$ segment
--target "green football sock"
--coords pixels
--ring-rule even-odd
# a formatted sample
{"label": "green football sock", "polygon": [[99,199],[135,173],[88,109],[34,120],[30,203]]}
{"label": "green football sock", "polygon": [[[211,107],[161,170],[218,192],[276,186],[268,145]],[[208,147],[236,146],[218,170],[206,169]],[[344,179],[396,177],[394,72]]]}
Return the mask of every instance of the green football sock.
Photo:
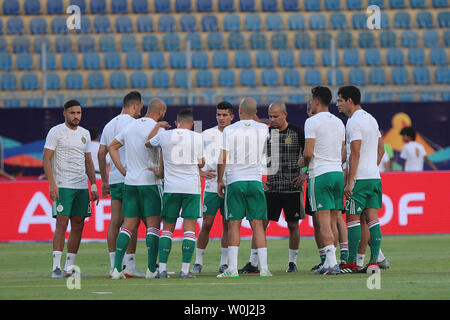
{"label": "green football sock", "polygon": [[115,258],[114,267],[121,273],[122,269],[123,258],[129,245],[131,234],[132,233],[127,230],[123,229],[122,230],[119,234],[116,241],[116,245]]}
{"label": "green football sock", "polygon": [[322,248],[319,249],[319,254],[322,265],[324,263],[326,259],[326,255],[324,249]]}
{"label": "green football sock", "polygon": [[347,263],[348,259],[348,254],[349,256],[348,247],[348,242],[343,242],[345,243],[340,243],[340,260],[346,261]]}
{"label": "green football sock", "polygon": [[196,244],[196,242],[192,240],[188,239],[184,239],[182,243],[182,262],[185,263],[191,263]]}
{"label": "green football sock", "polygon": [[349,224],[348,222],[348,242],[349,244],[348,259],[347,261],[349,264],[356,263],[357,252],[361,238],[361,227],[359,222],[353,222],[355,223],[350,222]]}
{"label": "green football sock", "polygon": [[371,252],[370,259],[369,263],[372,263],[377,262],[378,255],[380,250],[381,244],[382,235],[380,226],[377,219],[377,221],[375,224],[371,226],[369,224],[370,240],[370,246]]}
{"label": "green football sock", "polygon": [[167,264],[167,263],[170,253],[172,246],[172,241],[171,237],[163,236],[159,239],[159,251],[158,249],[159,257],[159,262]]}
{"label": "green football sock", "polygon": [[[159,235],[154,232],[148,232],[146,238],[146,242],[148,254],[148,268],[151,272],[155,272],[156,270],[156,263],[158,255],[159,245]],[[158,232],[159,233],[160,232],[157,228]]]}

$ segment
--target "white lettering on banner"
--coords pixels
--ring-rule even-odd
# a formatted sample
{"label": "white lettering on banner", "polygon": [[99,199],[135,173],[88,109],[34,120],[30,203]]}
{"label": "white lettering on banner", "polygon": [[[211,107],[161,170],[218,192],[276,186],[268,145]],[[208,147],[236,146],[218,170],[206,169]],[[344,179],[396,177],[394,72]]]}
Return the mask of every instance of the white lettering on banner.
{"label": "white lettering on banner", "polygon": [[419,215],[423,214],[423,206],[408,206],[409,202],[414,201],[424,201],[425,199],[425,193],[423,192],[418,192],[416,193],[408,193],[404,195],[400,198],[399,205],[399,225],[404,226],[408,225],[408,215],[415,214],[415,215]]}
{"label": "white lettering on banner", "polygon": [[[56,220],[52,216],[52,207],[47,198],[42,192],[38,191],[33,196],[29,202],[22,216],[19,226],[18,232],[21,234],[28,233],[30,225],[41,225],[46,224],[50,225],[52,232],[54,232],[56,227]],[[44,215],[35,215],[36,209],[40,206],[46,214]]]}
{"label": "white lettering on banner", "polygon": [[95,208],[95,230],[98,232],[103,232],[105,228],[105,221],[110,220],[111,220],[111,213],[105,213],[104,207],[110,207],[110,200],[100,200],[98,204]]}
{"label": "white lettering on banner", "polygon": [[378,218],[380,219],[379,220],[380,226],[383,226],[389,223],[392,219],[394,211],[394,208],[393,203],[391,199],[388,195],[382,194],[382,202],[385,208],[385,211],[383,216]]}

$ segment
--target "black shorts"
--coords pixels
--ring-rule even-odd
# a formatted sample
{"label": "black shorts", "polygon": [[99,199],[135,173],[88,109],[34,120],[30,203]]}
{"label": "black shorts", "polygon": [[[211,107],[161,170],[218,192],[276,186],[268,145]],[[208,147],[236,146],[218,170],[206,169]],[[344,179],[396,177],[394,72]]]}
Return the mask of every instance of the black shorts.
{"label": "black shorts", "polygon": [[285,215],[285,219],[287,222],[292,221],[297,221],[305,217],[305,209],[303,203],[303,192],[281,193],[265,192],[266,197],[267,205],[268,220],[274,221],[278,221],[283,208]]}
{"label": "black shorts", "polygon": [[305,206],[305,213],[311,216],[315,215],[314,214],[314,211],[312,211],[311,206],[309,200],[308,194],[308,190],[306,186],[305,191],[306,195]]}

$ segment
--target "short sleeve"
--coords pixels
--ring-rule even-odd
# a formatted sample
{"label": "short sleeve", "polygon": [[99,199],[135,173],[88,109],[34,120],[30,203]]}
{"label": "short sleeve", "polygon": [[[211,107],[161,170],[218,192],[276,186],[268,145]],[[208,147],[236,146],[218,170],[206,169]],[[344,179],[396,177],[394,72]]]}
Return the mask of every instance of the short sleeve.
{"label": "short sleeve", "polygon": [[194,137],[195,141],[196,153],[196,157],[197,159],[201,159],[205,157],[204,156],[203,149],[204,151],[203,144],[203,137],[201,134],[197,133],[196,133]]}
{"label": "short sleeve", "polygon": [[120,131],[117,135],[116,135],[114,139],[118,141],[123,145],[125,144],[125,133],[124,135],[125,130]]}
{"label": "short sleeve", "polygon": [[356,123],[350,122],[348,125],[348,131],[349,135],[348,135],[350,144],[353,141],[358,140],[362,140],[362,136],[361,129]]}
{"label": "short sleeve", "polygon": [[88,133],[86,136],[85,152],[86,153],[91,153],[91,140],[89,132]]}
{"label": "short sleeve", "polygon": [[110,126],[106,125],[108,126],[105,126],[101,136],[100,143],[102,145],[108,146],[109,145],[108,141],[109,131]]}
{"label": "short sleeve", "polygon": [[314,118],[308,118],[305,123],[305,139],[316,139],[316,134],[314,124],[315,123],[311,120]]}
{"label": "short sleeve", "polygon": [[402,150],[400,154],[400,158],[403,159],[407,159],[408,157],[408,150],[406,146],[407,145],[403,146]]}
{"label": "short sleeve", "polygon": [[45,149],[54,150],[56,149],[57,143],[57,134],[55,129],[53,127],[48,133],[46,139],[44,147]]}
{"label": "short sleeve", "polygon": [[228,151],[229,151],[229,144],[227,138],[228,140],[229,133],[229,129],[228,131],[226,127],[223,131],[223,136],[222,149]]}
{"label": "short sleeve", "polygon": [[162,137],[164,133],[164,131],[158,131],[158,133],[151,139],[150,140],[150,144],[155,147],[160,146],[161,146],[162,141],[163,141]]}

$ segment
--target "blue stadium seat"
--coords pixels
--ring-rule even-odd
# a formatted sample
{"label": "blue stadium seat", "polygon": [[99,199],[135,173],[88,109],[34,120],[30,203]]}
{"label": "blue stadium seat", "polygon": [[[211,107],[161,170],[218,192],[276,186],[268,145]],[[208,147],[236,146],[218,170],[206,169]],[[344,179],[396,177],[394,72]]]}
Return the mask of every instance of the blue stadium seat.
{"label": "blue stadium seat", "polygon": [[168,88],[169,86],[169,75],[167,71],[163,70],[156,70],[158,71],[154,71],[152,75],[152,81],[153,87],[158,88]]}
{"label": "blue stadium seat", "polygon": [[10,53],[6,52],[0,52],[0,70],[4,71],[13,69],[12,68],[12,56]]}
{"label": "blue stadium seat", "polygon": [[192,52],[191,61],[192,67],[195,68],[206,69],[208,66],[208,55],[206,52],[202,51]]}
{"label": "blue stadium seat", "polygon": [[404,64],[404,57],[403,52],[401,49],[397,48],[389,48],[387,52],[387,61],[388,65],[401,66],[405,65]]}
{"label": "blue stadium seat", "polygon": [[121,54],[117,52],[106,52],[104,55],[104,67],[107,69],[120,69],[121,65]]}
{"label": "blue stadium seat", "polygon": [[271,13],[267,15],[266,20],[266,29],[269,30],[282,30],[283,28],[283,21],[281,15],[277,13]]}
{"label": "blue stadium seat", "polygon": [[116,50],[116,48],[115,37],[111,35],[101,35],[99,38],[98,43],[99,41],[99,48],[101,52],[112,52]]}
{"label": "blue stadium seat", "polygon": [[298,0],[283,0],[283,7],[284,11],[297,11],[299,8],[298,4]]}
{"label": "blue stadium seat", "polygon": [[402,0],[389,0],[390,4],[390,8],[393,9],[401,9],[405,8],[405,4],[404,2],[406,1]]}
{"label": "blue stadium seat", "polygon": [[115,25],[116,31],[116,32],[121,33],[129,33],[133,31],[132,25],[132,21],[130,17],[128,16],[117,16]]}
{"label": "blue stadium seat", "polygon": [[425,52],[423,48],[412,48],[408,50],[408,60],[409,64],[414,65],[424,65],[425,61]]}
{"label": "blue stadium seat", "polygon": [[347,31],[341,31],[343,32],[338,32],[337,37],[337,47],[340,48],[351,48],[353,40],[352,39],[352,33],[351,33]]}
{"label": "blue stadium seat", "polygon": [[54,0],[50,1],[47,1],[47,13],[52,15],[55,14],[62,14],[63,12],[63,0]]}
{"label": "blue stadium seat", "polygon": [[256,63],[257,67],[268,68],[272,68],[273,66],[273,59],[272,52],[268,50],[261,50],[263,51],[258,51],[256,54]]}
{"label": "blue stadium seat", "polygon": [[341,0],[326,0],[324,1],[325,9],[328,10],[332,11],[336,11],[340,10],[340,4]]}
{"label": "blue stadium seat", "polygon": [[240,29],[240,18],[238,14],[234,13],[229,13],[224,16],[224,30],[227,31],[239,31]]}
{"label": "blue stadium seat", "polygon": [[383,9],[384,5],[384,0],[368,0],[368,4],[369,6],[372,5],[376,5],[381,9]]}
{"label": "blue stadium seat", "polygon": [[366,84],[366,78],[365,69],[361,68],[354,68],[349,70],[349,82],[352,84],[356,85],[360,85],[362,86]]}
{"label": "blue stadium seat", "polygon": [[83,78],[82,74],[75,72],[71,73],[66,74],[65,81],[65,85],[66,89],[73,90],[75,90],[82,89],[83,85]]}
{"label": "blue stadium seat", "polygon": [[47,90],[59,90],[61,86],[60,87],[60,82],[61,82],[59,74],[55,73],[50,73],[46,74],[46,82],[45,80]]}
{"label": "blue stadium seat", "polygon": [[82,55],[83,59],[83,65],[84,69],[99,69],[100,67],[100,57],[98,53],[92,52],[88,52]]}
{"label": "blue stadium seat", "polygon": [[218,26],[217,17],[214,15],[204,15],[201,20],[202,30],[205,31],[216,31],[218,30]]}
{"label": "blue stadium seat", "polygon": [[102,14],[106,13],[106,0],[91,0],[90,3],[90,10],[92,14]]}
{"label": "blue stadium seat", "polygon": [[337,13],[332,13],[330,17],[331,28],[336,30],[339,29],[345,29],[346,27],[346,15],[340,12],[335,12]]}
{"label": "blue stadium seat", "polygon": [[153,21],[152,16],[148,15],[139,15],[137,18],[137,31],[140,32],[153,32]]}
{"label": "blue stadium seat", "polygon": [[132,3],[132,8],[134,13],[147,13],[149,12],[148,5],[148,1],[146,0],[133,0]]}
{"label": "blue stadium seat", "polygon": [[332,37],[330,33],[326,32],[317,32],[315,36],[316,43],[316,47],[320,49],[329,48],[330,48],[331,44],[331,41]]}
{"label": "blue stadium seat", "polygon": [[305,81],[308,86],[316,85],[320,85],[322,83],[321,78],[321,74],[319,69],[314,69],[308,68],[305,73]]}
{"label": "blue stadium seat", "polygon": [[51,23],[51,27],[52,33],[57,34],[64,34],[68,32],[66,21],[66,19],[62,17],[56,17],[52,19]]}
{"label": "blue stadium seat", "polygon": [[411,8],[425,8],[425,0],[410,0],[410,4]]}
{"label": "blue stadium seat", "polygon": [[314,13],[309,16],[309,25],[312,30],[322,30],[326,29],[326,20],[324,14],[320,13]]}
{"label": "blue stadium seat", "polygon": [[163,52],[150,52],[148,55],[148,63],[150,68],[154,68],[158,69],[165,68],[165,57]]}
{"label": "blue stadium seat", "polygon": [[230,12],[234,11],[234,0],[219,0],[219,11],[222,12]]}
{"label": "blue stadium seat", "polygon": [[394,26],[397,28],[405,29],[409,29],[410,27],[410,20],[411,18],[409,12],[399,11],[401,12],[396,12],[394,15]]}
{"label": "blue stadium seat", "polygon": [[277,0],[262,0],[262,10],[268,12],[276,12],[277,10]]}
{"label": "blue stadium seat", "polygon": [[278,67],[282,67],[289,68],[294,66],[294,54],[292,50],[279,50],[278,53],[277,57],[277,61]]}
{"label": "blue stadium seat", "polygon": [[300,84],[300,73],[298,70],[294,69],[285,69],[283,73],[283,82],[285,86],[299,86]]}
{"label": "blue stadium seat", "polygon": [[159,49],[159,45],[158,38],[154,35],[144,35],[142,38],[142,50],[147,51],[158,51]]}
{"label": "blue stadium seat", "polygon": [[262,50],[266,49],[266,35],[263,33],[252,33],[250,36],[250,48],[254,50]]}
{"label": "blue stadium seat", "polygon": [[130,75],[130,83],[132,88],[147,88],[147,76],[145,72],[139,71],[135,71],[137,72],[132,72]]}
{"label": "blue stadium seat", "polygon": [[187,88],[188,86],[188,72],[185,70],[176,70],[173,74],[173,82],[176,88]]}
{"label": "blue stadium seat", "polygon": [[379,38],[380,40],[380,46],[383,48],[389,48],[396,47],[396,35],[394,31],[388,30],[386,31],[382,31]]}
{"label": "blue stadium seat", "polygon": [[187,62],[186,54],[183,52],[170,52],[169,55],[169,63],[171,68],[186,68]]}
{"label": "blue stadium seat", "polygon": [[301,66],[312,67],[316,65],[315,60],[316,52],[313,50],[301,50],[299,56],[299,61]]}
{"label": "blue stadium seat", "polygon": [[61,56],[61,63],[63,70],[73,70],[78,68],[78,62],[77,55],[76,53],[68,52],[66,53],[62,53]]}
{"label": "blue stadium seat", "polygon": [[347,0],[347,9],[350,10],[360,10],[362,9],[362,5],[361,0]]}
{"label": "blue stadium seat", "polygon": [[261,73],[261,82],[263,86],[277,86],[279,85],[278,72],[274,69],[263,69]]}
{"label": "blue stadium seat", "polygon": [[158,20],[159,26],[159,31],[162,32],[171,32],[175,31],[175,19],[173,15],[166,15],[164,14],[159,16],[159,22]]}
{"label": "blue stadium seat", "polygon": [[359,50],[357,49],[351,48],[353,49],[348,49],[344,50],[343,57],[345,66],[359,66]]}
{"label": "blue stadium seat", "polygon": [[19,14],[19,2],[16,0],[4,0],[3,3],[3,13],[6,15],[15,15]]}
{"label": "blue stadium seat", "polygon": [[275,32],[277,33],[273,33],[271,37],[271,43],[272,49],[278,50],[287,48],[288,41],[286,33],[282,32]]}
{"label": "blue stadium seat", "polygon": [[381,28],[384,29],[389,29],[390,27],[389,17],[387,13],[383,11],[381,13]]}
{"label": "blue stadium seat", "polygon": [[35,37],[32,38],[34,38],[33,41],[34,52],[39,53],[41,52],[42,48],[42,44],[44,44],[45,42],[46,47],[46,51],[49,52],[51,51],[51,44],[49,38],[45,36],[39,36]]}
{"label": "blue stadium seat", "polygon": [[77,29],[76,32],[79,33],[90,33],[91,31],[91,27],[90,18],[89,18],[85,16],[81,16],[80,27],[80,29]]}
{"label": "blue stadium seat", "polygon": [[218,85],[224,87],[234,87],[235,83],[235,74],[233,70],[228,70],[224,69],[226,70],[220,70],[218,74]]}
{"label": "blue stadium seat", "polygon": [[111,4],[112,12],[115,14],[122,14],[127,13],[127,0],[112,0]]}
{"label": "blue stadium seat", "polygon": [[212,58],[213,66],[215,68],[228,68],[229,66],[229,64],[228,51],[214,51]]}
{"label": "blue stadium seat", "polygon": [[1,89],[5,91],[16,90],[16,82],[17,82],[15,73],[9,72],[3,72],[5,73],[1,73]]}
{"label": "blue stadium seat", "polygon": [[32,73],[26,73],[21,76],[21,82],[22,90],[37,90],[38,88],[38,77],[36,74]]}
{"label": "blue stadium seat", "polygon": [[433,66],[434,65],[445,65],[447,62],[446,51],[444,48],[440,47],[436,48],[431,48],[430,53],[430,60]]}
{"label": "blue stadium seat", "polygon": [[430,84],[430,71],[428,67],[422,66],[418,66],[420,67],[415,67],[413,70],[413,78],[415,83],[418,84],[422,85],[426,85]]}
{"label": "blue stadium seat", "polygon": [[29,52],[30,52],[30,40],[28,37],[24,36],[17,36],[19,37],[15,37],[12,39],[13,51],[14,53]]}
{"label": "blue stadium seat", "polygon": [[158,13],[166,13],[170,12],[171,8],[171,1],[163,0],[155,0],[154,3],[155,11]]}
{"label": "blue stadium seat", "polygon": [[186,43],[189,42],[191,46],[191,50],[201,50],[203,42],[202,43],[201,35],[198,33],[193,33],[191,32],[186,35],[185,41]]}
{"label": "blue stadium seat", "polygon": [[36,15],[41,13],[40,2],[40,0],[25,0],[24,6],[25,10],[25,13],[31,15]]}
{"label": "blue stadium seat", "polygon": [[449,28],[450,26],[450,11],[442,11],[438,13],[437,18],[438,22],[438,26],[441,28]]}
{"label": "blue stadium seat", "polygon": [[371,84],[378,85],[385,85],[386,83],[386,78],[385,69],[383,68],[371,68],[369,72],[369,81]]}
{"label": "blue stadium seat", "polygon": [[358,42],[360,47],[363,48],[370,48],[375,47],[375,37],[373,32],[369,31],[362,31],[358,33]]}
{"label": "blue stadium seat", "polygon": [[305,28],[305,19],[303,15],[299,13],[294,13],[289,16],[288,21],[289,29],[292,30],[304,30]]}
{"label": "blue stadium seat", "polygon": [[443,66],[441,67],[437,67],[435,70],[435,77],[436,83],[441,84],[450,84],[450,68],[447,66]]}
{"label": "blue stadium seat", "polygon": [[433,18],[431,12],[427,11],[423,11],[418,13],[417,12],[416,21],[419,28],[431,28],[433,24],[432,19],[433,21]]}
{"label": "blue stadium seat", "polygon": [[255,9],[255,0],[239,0],[240,7],[240,11],[244,12],[248,12],[256,10]]}
{"label": "blue stadium seat", "polygon": [[196,73],[196,83],[198,87],[212,87],[213,83],[213,76],[211,71],[209,70],[205,70],[201,69],[203,70],[198,70]]}
{"label": "blue stadium seat", "polygon": [[93,37],[85,35],[82,36],[78,38],[78,51],[81,52],[93,52],[95,49],[95,40]]}
{"label": "blue stadium seat", "polygon": [[80,8],[80,12],[83,14],[86,13],[86,1],[84,0],[70,0],[69,5],[76,5]]}
{"label": "blue stadium seat", "polygon": [[320,1],[314,0],[305,0],[304,3],[306,11],[320,11],[321,8]]}
{"label": "blue stadium seat", "polygon": [[366,65],[371,66],[379,66],[381,63],[381,54],[379,49],[377,48],[370,48],[372,49],[368,49],[365,51],[366,55],[365,54],[366,60]]}
{"label": "blue stadium seat", "polygon": [[254,69],[242,69],[240,73],[240,82],[242,86],[256,86],[256,74]]}
{"label": "blue stadium seat", "polygon": [[23,33],[24,25],[22,18],[16,17],[12,17],[8,19],[7,24],[8,33],[11,34],[21,34]]}
{"label": "blue stadium seat", "polygon": [[352,15],[352,23],[353,29],[359,30],[368,28],[367,27],[367,16],[365,13],[357,12]]}
{"label": "blue stadium seat", "polygon": [[261,18],[259,14],[257,13],[250,13],[246,15],[245,14],[244,21],[245,29],[251,31],[260,31],[261,29]]}
{"label": "blue stadium seat", "polygon": [[192,32],[196,30],[196,23],[197,21],[195,16],[191,14],[185,14],[180,17],[180,23],[181,31],[186,32]]}
{"label": "blue stadium seat", "polygon": [[328,69],[327,72],[327,79],[329,84],[333,86],[333,82],[335,82],[334,85],[342,85],[344,82],[344,78],[343,71],[340,69],[335,69],[335,73],[334,75],[335,79],[333,81],[333,71],[332,69]]}
{"label": "blue stadium seat", "polygon": [[1,19],[0,20],[0,35],[4,34],[3,33],[3,23]]}
{"label": "blue stadium seat", "polygon": [[446,8],[448,5],[448,1],[446,0],[433,0],[433,6],[436,8]]}
{"label": "blue stadium seat", "polygon": [[7,50],[7,42],[5,38],[1,37],[0,38],[0,52],[6,52]]}
{"label": "blue stadium seat", "polygon": [[[332,66],[332,57],[331,50],[322,50],[322,65],[325,66]],[[338,66],[339,64],[339,51],[336,51],[335,56],[335,65]]]}
{"label": "blue stadium seat", "polygon": [[197,0],[197,4],[196,9],[197,7],[197,12],[212,12],[213,8],[212,4],[212,0]]}
{"label": "blue stadium seat", "polygon": [[142,53],[140,52],[127,52],[126,55],[126,67],[129,69],[142,69],[143,65],[142,64]]}
{"label": "blue stadium seat", "polygon": [[105,85],[105,80],[103,72],[92,72],[88,74],[87,83],[88,81],[88,88],[91,89],[104,89]]}
{"label": "blue stadium seat", "polygon": [[445,46],[449,47],[450,45],[450,30],[448,30],[444,32],[444,42]]}
{"label": "blue stadium seat", "polygon": [[439,40],[439,34],[437,30],[425,30],[423,34],[423,45],[428,48],[438,46]]}
{"label": "blue stadium seat", "polygon": [[308,33],[304,32],[299,32],[294,35],[294,44],[296,49],[307,49],[311,47],[310,44],[310,36]]}
{"label": "blue stadium seat", "polygon": [[239,50],[235,51],[235,67],[238,68],[250,68],[252,65],[250,52],[248,51]]}
{"label": "blue stadium seat", "polygon": [[20,70],[31,70],[33,67],[33,56],[29,53],[20,53],[16,55],[17,69]]}
{"label": "blue stadium seat", "polygon": [[121,36],[120,43],[122,51],[126,52],[131,51],[136,51],[137,45],[136,47],[137,41],[136,36],[133,34],[125,34]]}
{"label": "blue stadium seat", "polygon": [[418,34],[416,31],[410,30],[406,30],[402,32],[401,37],[401,43],[403,47],[410,48],[417,47],[418,38]]}
{"label": "blue stadium seat", "polygon": [[222,49],[223,45],[223,37],[222,33],[218,32],[209,32],[207,36],[207,45],[209,50],[218,50]]}
{"label": "blue stadium seat", "polygon": [[190,12],[191,10],[191,0],[176,0],[175,2],[175,6],[176,12]]}
{"label": "blue stadium seat", "polygon": [[242,34],[238,32],[232,32],[234,33],[230,33],[228,37],[228,45],[229,49],[234,50],[243,49],[244,47],[244,38]]}

